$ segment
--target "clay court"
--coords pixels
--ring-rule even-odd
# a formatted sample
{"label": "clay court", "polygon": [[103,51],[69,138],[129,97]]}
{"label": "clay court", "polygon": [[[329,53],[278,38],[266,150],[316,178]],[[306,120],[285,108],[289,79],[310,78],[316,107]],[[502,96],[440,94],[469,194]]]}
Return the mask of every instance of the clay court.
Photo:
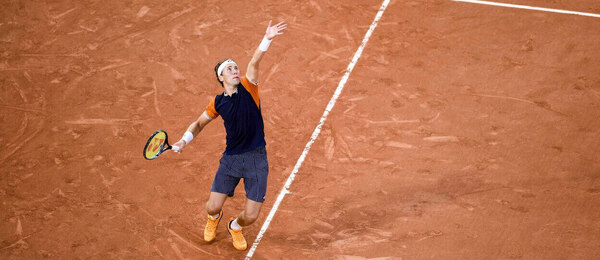
{"label": "clay court", "polygon": [[[600,18],[578,15],[441,0],[390,1],[334,105],[251,258],[260,259],[598,259],[600,247]],[[222,89],[214,77],[214,64],[225,58],[235,58],[243,71],[259,42],[270,19],[288,22],[288,30],[274,40],[260,65],[261,99],[270,169],[267,197],[258,221],[243,231],[251,247],[300,157],[382,5],[382,0],[345,1],[27,1],[5,1],[0,4],[0,259],[245,259],[250,253],[235,250],[222,222],[215,242],[203,242],[204,206],[226,141],[222,118],[212,123],[179,155],[169,151],[150,162],[141,156],[147,137],[159,128],[169,132],[173,144]],[[592,0],[510,0],[516,4],[600,14],[600,3]],[[244,189],[242,184],[225,204],[224,217],[234,216],[244,207]]]}

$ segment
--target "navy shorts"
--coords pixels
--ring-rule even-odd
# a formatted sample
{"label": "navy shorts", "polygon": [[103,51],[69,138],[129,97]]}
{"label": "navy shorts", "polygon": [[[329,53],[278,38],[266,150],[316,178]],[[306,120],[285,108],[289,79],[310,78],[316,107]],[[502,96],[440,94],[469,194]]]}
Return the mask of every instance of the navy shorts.
{"label": "navy shorts", "polygon": [[213,181],[211,192],[226,194],[230,197],[234,196],[234,191],[238,184],[240,179],[244,179],[244,185],[246,193],[246,197],[251,200],[258,202],[264,202],[266,193],[268,172],[268,164],[266,151],[265,147],[261,147],[243,154],[229,155],[224,154],[220,160],[220,165]]}

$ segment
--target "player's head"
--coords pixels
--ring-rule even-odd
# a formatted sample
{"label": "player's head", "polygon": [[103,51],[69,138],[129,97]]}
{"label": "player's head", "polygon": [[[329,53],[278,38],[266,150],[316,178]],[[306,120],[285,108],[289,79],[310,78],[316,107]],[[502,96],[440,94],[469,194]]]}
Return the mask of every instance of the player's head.
{"label": "player's head", "polygon": [[227,59],[217,63],[214,69],[217,79],[222,86],[224,86],[224,82],[231,85],[235,85],[239,84],[240,80],[240,72],[238,67],[236,63],[231,59]]}

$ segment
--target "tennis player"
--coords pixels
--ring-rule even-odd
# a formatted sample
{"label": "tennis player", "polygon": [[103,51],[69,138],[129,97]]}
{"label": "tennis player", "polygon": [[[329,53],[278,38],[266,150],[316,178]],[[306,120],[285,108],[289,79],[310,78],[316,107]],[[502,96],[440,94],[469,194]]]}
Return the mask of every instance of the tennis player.
{"label": "tennis player", "polygon": [[203,114],[189,126],[181,140],[172,145],[181,147],[180,153],[207,124],[220,115],[223,119],[226,132],[226,148],[220,160],[220,165],[215,175],[206,207],[208,218],[204,233],[204,240],[210,242],[215,239],[218,225],[223,215],[222,208],[227,197],[233,197],[235,189],[241,179],[243,179],[247,199],[245,205],[245,209],[238,214],[236,218],[231,217],[226,229],[232,238],[234,247],[239,250],[245,250],[248,246],[242,232],[242,227],[250,225],[256,221],[264,201],[267,187],[268,167],[263,119],[261,111],[261,103],[258,90],[259,63],[274,37],[282,34],[287,27],[286,23],[280,22],[274,25],[270,20],[264,36],[249,62],[245,76],[241,73],[236,62],[230,59],[219,62],[215,67],[215,71],[217,79],[224,89],[223,93],[212,99]]}

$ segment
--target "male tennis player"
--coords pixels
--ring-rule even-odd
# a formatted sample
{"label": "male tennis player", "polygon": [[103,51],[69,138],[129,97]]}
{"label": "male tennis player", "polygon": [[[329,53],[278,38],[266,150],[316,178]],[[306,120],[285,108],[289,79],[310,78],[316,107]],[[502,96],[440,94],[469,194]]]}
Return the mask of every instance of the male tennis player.
{"label": "male tennis player", "polygon": [[259,63],[274,37],[282,34],[287,25],[282,22],[272,26],[270,20],[264,38],[254,53],[248,65],[245,76],[242,76],[237,64],[232,59],[227,59],[218,63],[215,67],[215,72],[218,80],[224,89],[223,93],[214,98],[200,117],[190,125],[180,141],[176,142],[173,146],[179,146],[181,151],[207,124],[220,115],[223,119],[226,132],[226,148],[220,160],[220,165],[214,178],[206,208],[208,219],[204,232],[204,240],[210,242],[215,239],[217,226],[223,216],[222,208],[227,196],[232,197],[240,179],[244,179],[244,184],[247,198],[244,210],[240,212],[237,218],[230,218],[227,229],[232,238],[234,247],[239,250],[245,250],[248,246],[242,232],[242,227],[247,226],[256,221],[265,198],[267,184],[268,170],[267,154],[265,148],[264,127],[258,90],[258,75]]}

